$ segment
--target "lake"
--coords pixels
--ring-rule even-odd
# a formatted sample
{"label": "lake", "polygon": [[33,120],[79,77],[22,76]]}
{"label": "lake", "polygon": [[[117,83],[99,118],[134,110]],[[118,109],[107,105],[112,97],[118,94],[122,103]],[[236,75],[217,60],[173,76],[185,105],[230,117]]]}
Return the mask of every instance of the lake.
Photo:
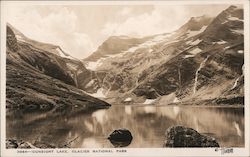
{"label": "lake", "polygon": [[167,128],[176,125],[181,125],[192,128],[201,133],[215,137],[219,143],[221,147],[244,147],[244,107],[218,107],[210,106],[206,107],[188,106],[165,106],[143,105],[114,105],[107,109],[98,110],[92,113],[85,113],[72,116],[58,115],[52,118],[46,113],[34,113],[24,114],[17,112],[7,117],[6,128],[6,134],[7,138],[21,139],[31,143],[35,141],[42,141],[59,147],[65,144],[73,148],[110,147],[114,147],[107,139],[108,135],[114,130],[120,128],[125,128],[131,131],[133,138],[131,144],[127,146],[132,148],[149,147],[153,148],[162,147],[164,143],[164,135]]}

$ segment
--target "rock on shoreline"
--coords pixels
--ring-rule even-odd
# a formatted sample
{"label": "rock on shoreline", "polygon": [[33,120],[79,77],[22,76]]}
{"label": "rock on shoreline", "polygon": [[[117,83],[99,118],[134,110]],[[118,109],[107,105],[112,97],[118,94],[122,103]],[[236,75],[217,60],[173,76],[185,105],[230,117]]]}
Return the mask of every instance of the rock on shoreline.
{"label": "rock on shoreline", "polygon": [[6,148],[9,149],[22,148],[26,149],[27,148],[37,148],[28,142],[26,142],[22,140],[11,139],[7,139],[6,142]]}
{"label": "rock on shoreline", "polygon": [[33,149],[40,148],[44,149],[49,148],[56,148],[56,147],[48,143],[43,142],[39,141],[35,141],[34,143],[29,143],[31,142],[21,140],[13,139],[6,139],[6,148],[9,149]]}

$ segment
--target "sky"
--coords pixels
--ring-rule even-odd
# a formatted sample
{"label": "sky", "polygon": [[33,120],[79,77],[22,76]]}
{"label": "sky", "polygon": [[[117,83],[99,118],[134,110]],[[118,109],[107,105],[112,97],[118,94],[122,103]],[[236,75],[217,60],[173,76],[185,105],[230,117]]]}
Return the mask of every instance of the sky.
{"label": "sky", "polygon": [[192,17],[206,15],[211,17],[218,15],[221,11],[226,9],[230,5],[224,5],[220,4],[214,5],[18,5],[12,4],[6,6],[4,15],[9,23],[28,37],[35,40],[43,42],[50,43],[61,46],[68,54],[80,59],[85,58],[95,51],[108,37],[118,35],[125,35],[133,37],[140,37],[157,34],[170,32],[177,29]]}

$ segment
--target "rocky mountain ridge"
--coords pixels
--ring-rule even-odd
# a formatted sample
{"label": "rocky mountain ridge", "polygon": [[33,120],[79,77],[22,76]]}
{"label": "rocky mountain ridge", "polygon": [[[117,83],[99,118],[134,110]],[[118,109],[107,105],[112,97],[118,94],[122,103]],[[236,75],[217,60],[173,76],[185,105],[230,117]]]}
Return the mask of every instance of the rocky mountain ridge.
{"label": "rocky mountain ridge", "polygon": [[[96,89],[96,93],[100,93],[101,96],[110,98],[120,96],[122,100],[137,101],[146,103],[147,99],[152,101],[156,99],[163,103],[170,103],[206,100],[217,101],[217,97],[230,97],[230,99],[238,96],[241,101],[237,103],[243,103],[244,88],[243,87],[244,82],[243,78],[244,52],[243,19],[243,9],[235,6],[231,6],[220,13],[217,17],[213,18],[205,16],[197,17],[193,17],[185,24],[177,30],[172,33],[153,36],[141,39],[143,42],[135,46],[133,45],[126,50],[117,49],[116,54],[109,54],[104,57],[100,55],[98,60],[95,56],[95,61],[87,59],[84,60],[87,69],[103,74],[101,81],[94,78],[91,80]],[[113,45],[112,41],[106,40],[103,45]],[[100,49],[99,49],[91,55],[98,56]],[[123,38],[113,37],[119,41],[123,40]]]}
{"label": "rocky mountain ridge", "polygon": [[[240,104],[244,103],[244,49],[243,20],[243,9],[236,6],[231,6],[214,18],[205,16],[193,17],[177,30],[171,33],[158,34],[141,38],[133,38],[126,36],[116,36],[110,37],[91,55],[87,58],[81,61],[70,56],[59,47],[51,44],[41,43],[28,38],[13,27],[9,26],[14,30],[19,45],[27,50],[26,53],[19,54],[21,59],[43,74],[57,79],[82,90],[89,95],[112,102],[135,103],[140,103],[149,104],[157,101],[161,104],[181,103],[184,104],[205,102],[212,103]],[[34,54],[32,51],[40,52]],[[15,45],[12,50],[16,50]]]}
{"label": "rocky mountain ridge", "polygon": [[7,26],[7,37],[6,80],[6,99],[7,117],[11,112],[21,111],[22,113],[33,112],[46,113],[52,117],[62,113],[69,115],[84,112],[89,112],[101,108],[109,108],[109,104],[96,98],[94,98],[88,95],[83,91],[75,87],[76,86],[74,80],[66,70],[63,64],[65,64],[64,59],[50,52],[35,47],[27,42],[19,41],[11,27]]}

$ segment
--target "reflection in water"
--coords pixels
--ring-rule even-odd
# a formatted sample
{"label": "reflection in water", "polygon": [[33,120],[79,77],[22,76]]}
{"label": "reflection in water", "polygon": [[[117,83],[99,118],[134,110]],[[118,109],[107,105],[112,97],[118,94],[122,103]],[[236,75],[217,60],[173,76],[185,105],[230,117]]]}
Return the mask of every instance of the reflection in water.
{"label": "reflection in water", "polygon": [[126,105],[125,108],[125,113],[129,115],[133,114],[132,113],[132,107],[130,105]]}
{"label": "reflection in water", "polygon": [[81,147],[86,148],[84,147],[93,148],[98,147],[98,148],[102,147],[100,144],[100,142],[99,144],[97,140],[96,142],[96,139],[92,137],[88,138],[85,138],[82,143]]}
{"label": "reflection in water", "polygon": [[103,124],[103,123],[105,119],[106,114],[105,116],[106,112],[106,110],[104,109],[101,110],[99,110],[97,111],[92,114],[92,117],[96,118],[96,119],[99,123]]}
{"label": "reflection in water", "polygon": [[114,147],[124,147],[128,146],[131,142],[131,140],[121,142],[112,140],[110,140],[110,141]]}
{"label": "reflection in water", "polygon": [[70,139],[72,136],[71,131],[70,130],[68,135]]}
{"label": "reflection in water", "polygon": [[173,112],[175,115],[176,117],[180,111],[180,107],[178,106],[174,106],[173,108]]}
{"label": "reflection in water", "polygon": [[93,124],[88,121],[84,121],[84,123],[87,129],[91,132],[95,131],[94,130]]}
{"label": "reflection in water", "polygon": [[194,125],[194,129],[199,132],[199,127],[198,120],[196,116],[193,117]]}
{"label": "reflection in water", "polygon": [[242,135],[242,133],[239,127],[239,124],[238,123],[234,121],[233,124],[236,130],[238,135],[241,137]]}
{"label": "reflection in water", "polygon": [[96,111],[91,114],[85,114],[74,116],[66,116],[56,115],[53,118],[47,114],[23,114],[19,113],[17,119],[16,114],[8,116],[6,126],[7,138],[15,138],[24,140],[32,143],[37,140],[46,142],[56,146],[62,145],[73,139],[77,138],[70,146],[75,148],[84,147],[114,147],[114,145],[107,140],[108,135],[118,128],[126,128],[132,132],[134,137],[131,143],[126,147],[162,147],[165,138],[164,136],[166,129],[174,125],[182,125],[193,128],[202,133],[210,135],[216,138],[222,147],[244,147],[244,108],[220,107],[204,107],[170,106],[159,106],[157,107],[152,105],[144,106],[134,106],[114,105],[109,109]]}
{"label": "reflection in water", "polygon": [[142,107],[144,108],[145,113],[155,113],[156,111],[156,107],[151,105],[150,106],[146,106]]}

